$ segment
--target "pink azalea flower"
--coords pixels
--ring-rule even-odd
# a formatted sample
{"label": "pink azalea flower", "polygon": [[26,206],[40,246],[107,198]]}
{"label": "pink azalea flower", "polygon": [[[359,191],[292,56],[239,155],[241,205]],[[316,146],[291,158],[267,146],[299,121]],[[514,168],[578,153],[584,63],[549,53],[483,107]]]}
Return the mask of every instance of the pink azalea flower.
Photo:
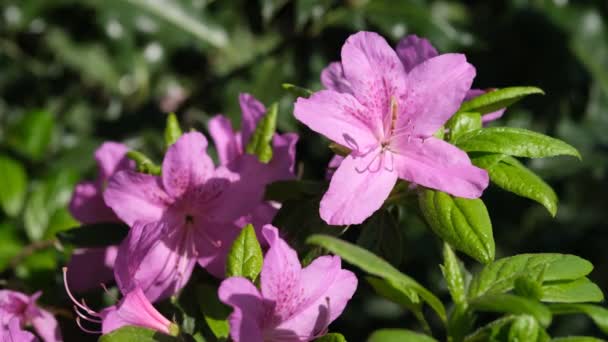
{"label": "pink azalea flower", "polygon": [[[70,213],[79,221],[85,224],[108,222],[120,222],[120,220],[111,209],[104,203],[103,192],[109,178],[118,171],[128,169],[134,169],[134,162],[126,158],[128,147],[122,144],[114,142],[105,142],[96,150],[95,155],[98,167],[98,178],[93,182],[87,181],[77,184],[69,205]],[[71,271],[68,277],[73,289],[77,292],[83,292],[98,287],[100,283],[108,282],[114,280],[113,267],[118,249],[117,245],[104,248],[84,248],[75,250],[68,265]]]}
{"label": "pink azalea flower", "polygon": [[32,325],[40,338],[45,342],[58,342],[63,341],[57,321],[51,313],[37,306],[35,302],[41,296],[42,292],[36,292],[31,297],[19,292],[8,290],[0,290],[0,333],[17,338],[12,341],[26,341],[32,341],[36,338],[27,331],[21,330],[27,325]]}
{"label": "pink azalea flower", "polygon": [[323,256],[316,259],[307,267],[302,268],[295,251],[288,246],[286,242],[279,237],[277,228],[267,224],[263,229],[263,233],[270,246],[265,256],[260,281],[261,291],[245,277],[231,277],[222,282],[218,291],[220,300],[235,309],[229,318],[231,338],[236,342],[261,342],[310,341],[326,333],[330,323],[340,316],[357,287],[357,279],[353,273],[341,268],[341,259],[337,256]]}
{"label": "pink azalea flower", "polygon": [[[67,268],[63,268],[64,284],[67,293],[74,304],[74,309],[78,317],[76,319],[77,323],[82,330],[89,333],[98,333],[107,334],[124,326],[137,326],[147,328],[171,335],[177,335],[179,331],[178,326],[171,322],[155,309],[145,295],[141,288],[137,287],[129,292],[115,305],[107,308],[99,312],[97,312],[88,307],[84,301],[80,302],[74,297],[68,287],[67,272]],[[101,330],[91,330],[83,326],[82,320],[95,324],[101,324]]]}
{"label": "pink azalea flower", "polygon": [[120,171],[111,177],[104,193],[105,201],[123,221],[131,227],[129,234],[119,248],[115,266],[115,276],[122,293],[127,293],[136,287],[141,287],[148,298],[153,301],[172,295],[186,284],[197,261],[212,274],[221,277],[224,273],[224,261],[232,242],[242,228],[234,223],[240,217],[249,212],[258,204],[257,199],[250,196],[252,186],[240,180],[239,176],[223,167],[215,168],[212,161],[206,152],[207,141],[203,135],[196,131],[182,135],[167,151],[162,166],[162,176],[144,174],[129,170]]}
{"label": "pink azalea flower", "polygon": [[327,223],[340,225],[361,223],[381,207],[399,178],[460,197],[473,198],[479,197],[488,184],[487,172],[472,165],[466,153],[433,135],[457,110],[469,89],[476,72],[462,54],[443,54],[427,60],[415,66],[408,72],[396,53],[380,35],[370,32],[360,32],[349,37],[342,49],[341,70],[345,80],[340,83],[345,91],[341,92],[332,89],[316,92],[309,99],[299,98],[295,105],[294,113],[297,119],[313,130],[352,150],[333,175],[329,187],[320,204],[320,215]]}
{"label": "pink azalea flower", "polygon": [[249,94],[240,94],[239,99],[242,115],[241,131],[234,132],[230,119],[222,115],[217,115],[210,120],[208,126],[209,132],[213,139],[216,147],[221,165],[225,166],[232,171],[240,174],[241,178],[257,186],[257,195],[260,203],[251,215],[242,218],[241,224],[253,223],[254,227],[260,227],[271,222],[278,210],[276,204],[263,201],[263,196],[266,185],[279,180],[287,180],[295,178],[294,172],[295,156],[295,147],[298,140],[298,135],[294,133],[275,134],[272,141],[273,153],[273,158],[268,164],[260,163],[256,156],[245,154],[246,147],[259,121],[266,114],[266,109],[263,104]]}

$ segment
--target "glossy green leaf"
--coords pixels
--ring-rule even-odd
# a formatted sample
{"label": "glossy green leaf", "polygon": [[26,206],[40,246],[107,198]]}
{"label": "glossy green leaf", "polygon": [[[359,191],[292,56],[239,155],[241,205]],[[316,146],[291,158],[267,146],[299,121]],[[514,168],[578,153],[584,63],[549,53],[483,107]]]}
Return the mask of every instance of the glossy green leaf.
{"label": "glossy green leaf", "polygon": [[455,197],[436,190],[425,189],[419,192],[419,206],[426,220],[433,232],[456,249],[461,251],[481,262],[488,263],[494,259],[495,247],[492,232],[492,225],[486,208],[481,199],[468,199]]}
{"label": "glossy green leaf", "polygon": [[476,112],[459,112],[452,116],[448,121],[445,126],[446,130],[448,130],[448,141],[452,142],[465,133],[481,128],[482,126],[481,114]]}
{"label": "glossy green leaf", "polygon": [[606,334],[608,334],[608,309],[597,305],[589,304],[555,304],[550,306],[551,311],[556,315],[571,314],[583,313],[590,317],[600,330]]}
{"label": "glossy green leaf", "polygon": [[472,333],[466,336],[464,340],[466,342],[495,342],[504,341],[508,339],[508,329],[512,323],[516,320],[517,316],[510,315],[496,320],[489,323],[479,328]]}
{"label": "glossy green leaf", "polygon": [[448,289],[453,300],[457,304],[464,304],[466,301],[466,294],[464,278],[460,266],[460,262],[448,243],[444,243],[443,252],[443,257],[444,261],[443,265],[440,265],[442,273],[446,282]]}
{"label": "glossy green leaf", "polygon": [[368,339],[367,342],[401,342],[405,341],[418,342],[437,342],[433,337],[409,330],[401,329],[381,329],[373,332]]}
{"label": "glossy green leaf", "polygon": [[249,142],[247,142],[246,151],[249,154],[256,155],[262,163],[269,163],[273,156],[272,139],[275,132],[278,113],[278,104],[274,103],[268,109],[263,118],[259,120],[255,130],[251,137]]}
{"label": "glossy green leaf", "polygon": [[572,281],[556,282],[549,283],[542,286],[542,301],[546,302],[565,303],[597,302],[603,301],[604,297],[601,289],[587,278],[583,277]]}
{"label": "glossy green leaf", "polygon": [[347,342],[346,338],[341,334],[339,333],[328,333],[323,336],[318,338],[313,341],[317,342]]}
{"label": "glossy green leaf", "polygon": [[537,279],[542,274],[543,280],[547,281],[570,280],[577,279],[590,273],[594,266],[588,261],[577,256],[565,254],[540,253],[538,254],[522,254],[510,257],[503,258],[485,266],[478,274],[473,277],[469,286],[468,297],[472,299],[486,294],[501,293],[512,290],[516,279],[522,276],[528,276]]}
{"label": "glossy green leaf", "polygon": [[126,326],[113,331],[100,337],[98,341],[101,342],[132,342],[136,341],[139,342],[179,342],[178,338],[163,334],[153,330],[145,328],[132,326]]}
{"label": "glossy green leaf", "polygon": [[543,296],[542,279],[534,279],[526,275],[519,277],[515,279],[514,286],[514,293],[520,296],[536,300],[540,300]]}
{"label": "glossy green leaf", "polygon": [[514,342],[538,341],[539,332],[540,328],[537,321],[533,316],[525,315],[521,315],[516,318],[512,324],[509,330],[509,337],[508,341]]}
{"label": "glossy green leaf", "polygon": [[486,152],[497,153],[520,157],[538,158],[562,155],[567,155],[581,158],[579,152],[572,146],[560,140],[538,133],[521,128],[507,127],[489,127],[468,132],[462,135],[455,141],[455,145],[467,152]]}
{"label": "glossy green leaf", "polygon": [[173,144],[179,139],[182,134],[182,131],[177,118],[174,113],[170,113],[167,117],[166,122],[164,133],[165,147],[167,148]]}
{"label": "glossy green leaf", "polygon": [[507,87],[487,92],[463,103],[458,111],[465,112],[469,112],[474,111],[483,114],[490,113],[502,108],[505,108],[526,96],[534,94],[545,94],[542,90],[536,87]]}
{"label": "glossy green leaf", "polygon": [[551,311],[544,305],[537,301],[510,294],[488,294],[469,301],[470,307],[478,311],[494,312],[516,314],[516,315],[525,314],[533,316],[542,325],[547,327],[550,323],[552,318]]}
{"label": "glossy green leaf", "polygon": [[126,224],[118,223],[98,223],[94,224],[90,224],[58,233],[57,236],[61,242],[82,248],[106,247],[120,244],[128,234],[129,228]]}
{"label": "glossy green leaf", "polygon": [[248,278],[254,283],[261,271],[263,260],[263,254],[254,229],[252,225],[250,224],[244,227],[233,243],[227,258],[226,269],[226,277],[230,277],[239,276]]}
{"label": "glossy green leaf", "polygon": [[228,338],[230,329],[227,319],[231,311],[230,307],[226,306],[218,299],[217,288],[211,286],[207,284],[199,284],[197,287],[197,298],[200,309],[209,328],[218,339]]}
{"label": "glossy green leaf", "polygon": [[17,161],[7,156],[0,155],[0,205],[5,213],[9,216],[15,216],[20,212],[24,202],[27,191],[27,175],[23,166]]}
{"label": "glossy green leaf", "polygon": [[444,306],[439,299],[413,279],[402,273],[387,262],[374,254],[362,248],[340,239],[325,235],[316,234],[311,236],[307,241],[312,244],[318,245],[340,256],[348,262],[359,267],[368,273],[385,279],[391,282],[397,286],[413,290],[434,310],[443,321],[446,321],[446,315]]}
{"label": "glossy green leaf", "polygon": [[555,338],[550,341],[552,342],[605,342],[605,340],[593,337],[587,336],[567,336],[569,337],[565,337]]}

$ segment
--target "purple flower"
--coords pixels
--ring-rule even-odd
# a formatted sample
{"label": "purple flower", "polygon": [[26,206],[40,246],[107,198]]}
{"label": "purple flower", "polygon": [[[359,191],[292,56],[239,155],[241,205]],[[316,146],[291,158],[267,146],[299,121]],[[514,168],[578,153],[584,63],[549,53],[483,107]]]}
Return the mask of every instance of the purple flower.
{"label": "purple flower", "polygon": [[186,284],[197,261],[212,274],[221,277],[224,273],[224,261],[232,242],[242,228],[234,223],[240,217],[251,211],[259,203],[248,194],[253,192],[250,185],[240,180],[238,175],[222,167],[216,169],[206,152],[207,141],[203,135],[197,132],[183,134],[167,151],[162,166],[162,176],[155,176],[128,170],[120,171],[110,178],[103,196],[106,202],[122,220],[131,227],[129,234],[119,248],[115,266],[115,276],[122,293],[127,293],[139,286],[152,302],[172,295]]}
{"label": "purple flower", "polygon": [[[90,333],[99,333],[106,334],[111,332],[124,326],[137,326],[152,329],[166,334],[175,335],[179,334],[179,329],[177,325],[170,321],[155,309],[145,295],[141,288],[137,287],[129,292],[115,305],[107,308],[99,312],[97,312],[88,307],[84,301],[80,302],[76,300],[70,291],[68,286],[67,273],[67,268],[63,268],[64,284],[67,293],[74,304],[74,309],[78,317],[76,319],[78,326],[84,331]],[[91,330],[83,326],[83,319],[90,323],[101,325],[101,330]]]}
{"label": "purple flower", "polygon": [[[104,203],[103,192],[109,178],[118,171],[128,169],[134,169],[134,162],[126,158],[128,147],[122,144],[114,142],[105,142],[94,152],[98,167],[98,178],[93,182],[82,182],[76,185],[72,198],[69,205],[70,213],[79,221],[85,224],[108,222],[120,222],[120,220],[111,209]],[[75,249],[68,266],[71,271],[68,277],[73,289],[77,292],[81,292],[98,287],[100,283],[108,282],[114,280],[113,267],[118,249],[117,245],[104,248],[91,248]]]}
{"label": "purple flower", "polygon": [[2,337],[2,342],[34,342],[39,340],[31,332],[22,329],[19,319],[15,317],[10,320],[7,324],[0,327],[0,337]]}
{"label": "purple flower", "polygon": [[323,256],[316,259],[308,266],[302,269],[296,253],[279,237],[277,228],[267,224],[263,229],[263,233],[270,246],[265,256],[260,281],[260,291],[249,280],[239,277],[231,277],[222,282],[218,291],[220,300],[235,309],[229,318],[231,338],[236,342],[310,341],[326,333],[330,323],[340,316],[357,287],[357,280],[353,272],[341,269],[341,259],[337,256]]}
{"label": "purple flower", "polygon": [[[462,54],[446,54],[431,58],[415,66],[408,72],[395,52],[380,35],[370,32],[360,32],[348,38],[342,49],[341,73],[345,77],[340,82],[343,92],[330,89],[317,92],[307,99],[299,98],[295,105],[294,113],[297,119],[313,130],[346,147],[353,151],[343,161],[331,179],[330,185],[320,204],[320,215],[327,223],[339,225],[361,223],[379,209],[399,178],[424,186],[440,190],[456,196],[471,198],[479,197],[488,184],[487,172],[472,165],[466,153],[433,135],[457,110],[469,89],[476,72]],[[334,72],[338,69],[334,63]]]}
{"label": "purple flower", "polygon": [[8,290],[0,290],[0,333],[5,334],[11,334],[12,337],[19,337],[13,341],[22,341],[21,338],[25,341],[31,341],[36,339],[30,334],[22,330],[24,326],[31,325],[44,342],[58,342],[63,341],[57,321],[51,313],[37,306],[35,302],[41,296],[42,292],[37,292],[31,296],[28,296],[19,292]]}
{"label": "purple flower", "polygon": [[242,113],[242,123],[241,131],[234,131],[229,119],[222,115],[217,115],[210,120],[208,126],[209,132],[213,139],[216,147],[221,165],[240,175],[242,180],[256,186],[257,190],[256,195],[260,203],[251,215],[242,218],[240,224],[252,223],[256,227],[261,227],[265,224],[270,223],[278,210],[275,204],[268,202],[263,202],[263,196],[266,185],[275,181],[291,179],[295,178],[294,172],[295,156],[295,146],[298,140],[298,135],[293,133],[275,134],[272,141],[273,153],[273,158],[268,164],[260,163],[256,156],[245,154],[246,147],[259,121],[266,114],[266,109],[263,104],[249,94],[239,94],[239,101]]}

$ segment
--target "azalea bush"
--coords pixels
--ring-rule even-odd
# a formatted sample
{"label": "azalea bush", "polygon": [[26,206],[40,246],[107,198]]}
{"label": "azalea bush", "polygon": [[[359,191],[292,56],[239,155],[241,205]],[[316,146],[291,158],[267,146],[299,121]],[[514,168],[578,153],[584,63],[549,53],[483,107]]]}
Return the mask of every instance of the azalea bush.
{"label": "azalea bush", "polygon": [[[71,99],[6,119],[6,153],[0,156],[0,203],[6,219],[0,228],[0,265],[3,271],[0,295],[0,336],[7,341],[360,341],[596,341],[608,331],[608,311],[603,305],[603,264],[590,250],[574,251],[566,241],[576,236],[559,230],[574,214],[582,216],[572,227],[594,226],[606,212],[590,216],[572,199],[586,182],[600,182],[604,178],[577,179],[575,186],[555,182],[571,172],[602,174],[602,136],[580,133],[606,122],[600,114],[606,99],[601,76],[594,81],[584,120],[574,123],[567,117],[554,133],[528,121],[522,103],[556,96],[540,82],[512,83],[474,64],[469,55],[446,47],[444,33],[420,23],[436,22],[437,6],[427,13],[424,5],[403,5],[420,35],[396,30],[402,19],[391,20],[391,4],[380,1],[347,5],[263,2],[261,15],[265,26],[279,20],[293,4],[298,15],[293,35],[323,37],[330,27],[350,27],[339,18],[358,18],[368,24],[353,24],[334,47],[338,53],[326,63],[310,58],[319,72],[310,72],[315,81],[303,81],[288,67],[298,61],[272,54],[283,54],[271,34],[257,36],[225,17],[234,5],[211,5],[202,12],[216,13],[237,34],[189,15],[188,6],[141,0],[105,6],[83,2],[107,18],[106,33],[118,44],[107,51],[131,51],[144,24],[124,8],[139,8],[203,41],[215,75],[200,89],[183,85],[158,63],[164,51],[152,43],[143,50],[147,63],[132,55],[128,63],[111,64],[114,59],[103,47],[80,45],[55,28],[44,34],[45,43],[91,86],[103,88],[105,99]],[[151,106],[146,100],[152,90],[160,93],[151,122],[130,122],[128,116],[112,124],[100,118]],[[558,5],[535,6],[561,26],[571,18],[602,26],[581,7],[563,13]],[[224,82],[230,85],[219,102],[209,106],[227,114],[204,114],[189,107]],[[7,26],[18,32],[16,14],[30,16],[66,6],[6,6]],[[237,79],[243,68],[254,74],[259,56],[268,72],[253,89]],[[57,81],[54,73],[45,73],[36,59],[16,58],[36,80]],[[557,228],[539,232],[560,242],[530,241],[529,229],[545,222]],[[29,56],[17,39],[6,41],[10,58]],[[599,57],[585,57],[586,45],[570,45],[591,71]],[[118,71],[131,65],[143,68],[119,79]],[[111,105],[104,114],[91,108],[94,101]],[[71,108],[61,121],[50,111]],[[246,91],[269,88],[260,99]],[[100,127],[81,124],[83,113]],[[173,29],[153,31],[159,37],[174,34]],[[467,35],[454,25],[452,33],[465,40]],[[558,205],[558,193],[567,195],[565,205]],[[99,130],[100,141],[84,137]],[[239,43],[247,52],[234,53]],[[507,222],[518,222],[512,233]]]}

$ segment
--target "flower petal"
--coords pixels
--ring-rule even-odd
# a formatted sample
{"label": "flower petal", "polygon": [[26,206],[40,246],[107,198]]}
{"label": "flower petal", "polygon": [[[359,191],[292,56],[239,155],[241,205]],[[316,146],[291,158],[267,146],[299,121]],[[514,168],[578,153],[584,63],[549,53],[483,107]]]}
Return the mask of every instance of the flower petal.
{"label": "flower petal", "polygon": [[396,52],[402,63],[406,72],[410,72],[414,67],[423,62],[438,55],[437,51],[427,39],[419,37],[415,35],[409,35],[400,40],[396,48]]}
{"label": "flower petal", "polygon": [[115,278],[122,293],[127,293],[140,286],[149,299],[153,302],[172,295],[182,288],[188,281],[196,261],[192,250],[194,246],[191,232],[181,227],[170,226],[162,223],[141,224],[137,222],[131,229],[125,241],[120,245],[115,265]]}
{"label": "flower petal", "polygon": [[404,68],[396,53],[389,45],[383,37],[373,32],[359,32],[349,37],[342,48],[341,54],[344,73],[350,85],[354,95],[367,110],[365,114],[367,119],[377,136],[385,136],[387,127],[391,119],[391,101],[404,98],[407,90],[406,85],[407,80]]}
{"label": "flower petal", "polygon": [[210,273],[219,278],[225,277],[225,268],[226,258],[233,242],[241,231],[241,228],[232,223],[204,222],[194,228],[193,241],[196,247],[197,257],[198,263]]}
{"label": "flower petal", "polygon": [[392,165],[392,160],[384,160],[390,157],[390,153],[381,154],[379,148],[361,157],[355,157],[351,154],[344,159],[332,177],[329,188],[323,197],[320,204],[320,214],[322,219],[331,225],[339,225],[358,224],[362,222],[380,208],[393,188],[397,180],[397,174]]}
{"label": "flower petal", "polygon": [[21,328],[21,324],[19,319],[15,317],[15,318],[10,319],[6,325],[4,324],[0,325],[0,336],[3,342],[35,342],[39,340],[32,334],[28,331]]}
{"label": "flower petal", "polygon": [[113,268],[118,250],[118,246],[111,246],[106,248],[94,248],[76,249],[72,255],[67,267],[69,271],[67,274],[68,282],[71,288],[75,292],[82,292],[93,289],[99,289],[102,283],[112,282],[114,278]]}
{"label": "flower petal", "polygon": [[225,304],[233,307],[234,311],[229,317],[230,329],[231,338],[236,342],[243,342],[247,341],[256,342],[263,342],[264,339],[262,330],[264,311],[264,307],[262,299],[257,289],[249,280],[239,277],[232,277],[223,281],[218,290],[219,299]]}
{"label": "flower petal", "polygon": [[235,137],[235,136],[230,119],[222,115],[217,115],[209,120],[208,125],[208,129],[217,151],[219,159],[221,165],[227,166],[241,154],[240,145]]}
{"label": "flower petal", "polygon": [[294,108],[294,116],[300,121],[312,130],[325,136],[331,140],[348,147],[352,150],[359,151],[365,150],[369,145],[374,144],[378,141],[377,134],[381,134],[381,131],[376,132],[379,126],[376,117],[368,115],[369,110],[362,105],[356,98],[349,94],[340,93],[330,90],[323,90],[313,94],[310,98],[298,98]]}
{"label": "flower petal", "polygon": [[239,101],[242,113],[241,130],[242,150],[245,150],[246,146],[249,142],[251,136],[255,130],[258,122],[266,113],[266,109],[264,105],[250,94],[243,93],[239,95]]}
{"label": "flower petal", "polygon": [[102,312],[101,315],[103,320],[102,325],[102,333],[106,334],[127,325],[136,326],[152,329],[166,334],[170,334],[169,327],[171,322],[155,309],[145,295],[141,288],[138,287],[127,293],[117,306],[110,307]]}
{"label": "flower petal", "polygon": [[475,68],[467,62],[464,54],[444,54],[428,60],[414,67],[408,75],[408,83],[410,87],[406,101],[400,103],[400,114],[396,126],[397,131],[405,131],[410,132],[415,136],[426,138],[433,135],[459,108],[475,76]]}
{"label": "flower petal", "polygon": [[206,139],[200,132],[191,132],[182,135],[174,144],[170,146],[165,155],[162,166],[162,181],[165,191],[175,198],[183,195],[186,191],[202,184],[213,174],[214,166],[212,160],[207,154],[206,149],[208,144]]}
{"label": "flower petal", "polygon": [[118,172],[111,177],[103,194],[105,202],[117,215],[121,219],[130,226],[133,226],[136,221],[146,222],[150,222],[159,220],[168,206],[172,203],[171,198],[165,193],[160,182],[160,178],[150,175],[128,170]]}
{"label": "flower petal", "polygon": [[41,309],[37,309],[35,315],[29,318],[30,321],[37,333],[41,338],[45,342],[61,342],[63,341],[57,320],[55,318],[51,313],[45,310]]}
{"label": "flower petal", "polygon": [[486,171],[473,165],[466,153],[454,146],[440,139],[431,137],[424,140],[414,139],[408,142],[404,139],[397,148],[399,149],[395,155],[395,165],[400,178],[431,188],[446,192],[455,196],[470,198],[480,197],[483,191],[488,185],[489,177]]}
{"label": "flower petal", "polygon": [[72,216],[81,222],[86,224],[104,222],[115,222],[120,221],[111,209],[106,205],[104,201],[102,192],[97,184],[90,182],[83,182],[76,185],[75,189],[69,204],[69,209]]}
{"label": "flower petal", "polygon": [[104,181],[108,179],[111,175],[120,170],[130,169],[134,169],[135,163],[127,158],[126,155],[129,149],[126,145],[120,143],[108,141],[102,144],[95,152],[95,158],[97,162],[99,170],[99,178]]}
{"label": "flower petal", "polygon": [[342,93],[348,93],[353,94],[348,80],[346,80],[342,66],[341,62],[331,62],[327,67],[322,70],[320,78],[323,85],[327,89],[336,91]]}

